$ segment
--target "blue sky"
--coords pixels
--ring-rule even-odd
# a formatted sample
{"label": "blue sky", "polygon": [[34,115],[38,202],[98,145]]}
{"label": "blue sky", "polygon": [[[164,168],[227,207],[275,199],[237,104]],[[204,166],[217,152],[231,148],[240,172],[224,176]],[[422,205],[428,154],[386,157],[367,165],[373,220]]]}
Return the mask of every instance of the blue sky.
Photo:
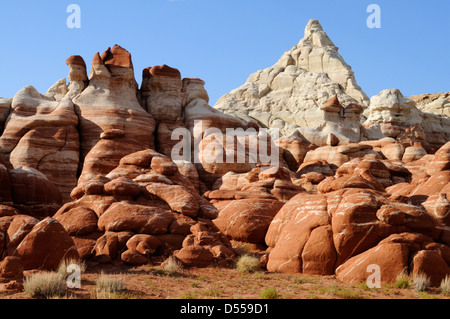
{"label": "blue sky", "polygon": [[[142,69],[149,66],[166,64],[179,69],[184,77],[198,77],[204,80],[213,105],[222,95],[243,84],[252,72],[272,66],[286,50],[291,49],[303,36],[305,26],[311,18],[318,19],[356,75],[357,82],[370,97],[387,88],[398,88],[407,96],[417,94],[450,91],[450,0],[413,1],[395,0],[314,0],[132,0],[126,1],[82,0],[0,1],[0,31],[2,45],[0,51],[0,97],[10,97],[26,85],[32,85],[43,93],[58,80],[67,76],[69,72],[64,60],[71,55],[82,55],[90,70],[93,54],[117,43],[132,53],[136,79],[140,83]],[[368,4],[377,3],[381,9],[381,29],[369,29],[365,23],[369,15],[366,11]],[[81,7],[81,29],[69,29],[65,23],[69,15],[65,10],[73,2]]]}

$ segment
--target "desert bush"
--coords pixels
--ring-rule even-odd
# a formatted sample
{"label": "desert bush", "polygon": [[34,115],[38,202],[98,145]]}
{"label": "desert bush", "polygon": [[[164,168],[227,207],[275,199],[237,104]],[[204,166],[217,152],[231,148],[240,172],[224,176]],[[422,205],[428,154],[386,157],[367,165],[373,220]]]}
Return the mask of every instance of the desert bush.
{"label": "desert bush", "polygon": [[450,295],[450,277],[448,274],[442,281],[440,286],[440,290],[442,294],[446,295]]}
{"label": "desert bush", "polygon": [[410,282],[411,280],[409,276],[406,272],[402,272],[397,276],[396,280],[393,285],[395,288],[404,289],[408,289],[410,286]]}
{"label": "desert bush", "polygon": [[59,275],[60,275],[64,278],[67,278],[70,274],[68,271],[69,266],[72,265],[76,265],[80,267],[81,274],[82,273],[84,273],[86,271],[87,267],[86,263],[83,261],[75,259],[66,259],[62,261],[61,262],[57,271]]}
{"label": "desert bush", "polygon": [[236,262],[236,269],[243,273],[252,273],[261,270],[261,263],[259,258],[258,257],[247,254],[239,257]]}
{"label": "desert bush", "polygon": [[419,274],[415,275],[413,281],[415,289],[418,292],[422,292],[429,288],[430,284],[430,278],[424,273],[417,273]]}
{"label": "desert bush", "polygon": [[111,295],[119,292],[123,290],[124,290],[125,286],[123,280],[119,278],[115,278],[104,274],[103,272],[97,280],[96,281],[97,298],[104,298],[108,299]]}
{"label": "desert bush", "polygon": [[269,288],[265,288],[260,294],[260,298],[263,299],[280,299],[281,297],[278,293],[275,288],[271,287],[267,287]]}
{"label": "desert bush", "polygon": [[181,263],[174,257],[172,256],[168,258],[168,259],[165,263],[163,268],[166,275],[173,276],[183,272],[183,267]]}
{"label": "desert bush", "polygon": [[32,298],[47,299],[56,298],[66,296],[68,291],[66,283],[65,278],[56,272],[40,272],[32,275],[28,277],[24,280],[24,291],[29,294]]}

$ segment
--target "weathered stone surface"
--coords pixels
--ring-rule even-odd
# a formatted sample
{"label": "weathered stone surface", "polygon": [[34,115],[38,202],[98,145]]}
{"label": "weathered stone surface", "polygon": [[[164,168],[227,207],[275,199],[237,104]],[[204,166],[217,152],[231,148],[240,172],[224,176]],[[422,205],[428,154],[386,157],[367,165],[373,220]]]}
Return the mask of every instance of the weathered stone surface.
{"label": "weathered stone surface", "polygon": [[142,234],[151,234],[155,235],[167,233],[168,227],[174,219],[172,212],[155,207],[149,207],[130,204],[122,202],[112,204],[98,220],[98,226],[101,231],[110,231],[119,232],[129,230]]}
{"label": "weathered stone surface", "polygon": [[[361,138],[360,121],[361,107],[342,107],[353,103],[365,106],[369,105],[369,99],[357,84],[353,72],[350,67],[339,54],[337,48],[328,37],[317,20],[310,20],[305,29],[305,37],[290,50],[286,52],[274,66],[257,72],[251,75],[245,84],[222,97],[214,107],[223,112],[243,119],[247,121],[254,120],[262,126],[281,130],[281,134],[286,136],[300,134],[312,143],[319,145],[325,145],[331,132],[341,143],[350,142],[359,142]],[[332,98],[335,103],[330,102]]]}
{"label": "weathered stone surface", "polygon": [[171,123],[181,119],[182,116],[184,95],[182,91],[183,85],[180,72],[176,69],[164,65],[146,68],[143,72],[143,78],[141,87],[142,103],[146,109],[154,118],[158,122],[164,122]]}
{"label": "weathered stone surface", "polygon": [[[186,267],[232,266],[235,255],[233,245],[251,244],[256,249],[264,249],[264,263],[269,271],[332,275],[345,282],[358,282],[368,279],[367,266],[378,264],[382,269],[382,282],[392,282],[401,270],[413,275],[423,272],[430,276],[434,286],[449,273],[450,257],[450,159],[446,97],[420,104],[406,98],[397,89],[386,90],[369,100],[357,85],[353,73],[316,20],[311,20],[305,30],[305,37],[274,66],[251,75],[246,84],[225,96],[212,109],[202,79],[183,78],[178,70],[165,65],[144,69],[141,90],[135,81],[131,54],[117,45],[94,57],[89,78],[83,57],[73,56],[67,59],[69,84],[65,79],[57,81],[43,96],[31,87],[24,88],[11,99],[0,99],[0,181],[0,259],[7,257],[0,267],[39,268],[52,269],[67,255],[103,263],[123,263],[140,265],[174,256]],[[246,137],[224,136],[228,129],[245,130]],[[276,129],[281,130],[281,138],[274,140]],[[265,126],[273,136],[266,135]]]}
{"label": "weathered stone surface", "polygon": [[273,248],[270,252],[267,267],[268,271],[287,272],[301,272],[303,267],[302,258],[302,252],[312,231],[319,226],[325,226],[329,224],[329,218],[326,209],[327,202],[325,197],[320,195],[299,194],[283,206],[275,217],[270,225],[265,239],[268,246]]}
{"label": "weathered stone surface", "polygon": [[435,114],[423,112],[416,107],[416,103],[412,100],[404,97],[398,89],[388,89],[371,98],[370,105],[366,112],[367,119],[364,124],[365,130],[369,139],[377,139],[385,137],[391,137],[403,142],[419,141],[431,146],[439,148],[449,140],[450,124],[449,119]]}
{"label": "weathered stone surface", "polygon": [[344,282],[355,283],[366,282],[368,278],[374,271],[368,267],[371,265],[376,265],[380,267],[381,273],[380,275],[381,283],[390,283],[395,282],[399,274],[408,269],[408,263],[409,251],[407,247],[399,243],[388,243],[381,245],[381,244],[362,253],[350,259],[345,263],[335,270],[338,279]]}
{"label": "weathered stone surface", "polygon": [[83,207],[76,207],[66,212],[54,215],[53,217],[60,222],[60,223],[68,233],[72,236],[80,236],[87,235],[93,233],[97,230],[97,226],[98,218],[95,212],[89,208]]}
{"label": "weathered stone surface", "polygon": [[19,278],[23,277],[23,267],[21,259],[21,258],[18,257],[8,256],[7,257],[3,259],[0,263],[0,278]]}
{"label": "weathered stone surface", "polygon": [[56,185],[63,195],[64,199],[68,200],[71,189],[76,186],[78,163],[79,165],[79,138],[77,130],[78,118],[74,110],[74,106],[71,100],[67,99],[56,101],[40,94],[32,86],[28,86],[18,92],[12,101],[11,111],[0,139],[0,152],[9,159],[13,167],[17,169],[23,166],[27,166],[39,170],[44,174]]}
{"label": "weathered stone surface", "polygon": [[188,246],[183,248],[176,253],[176,257],[180,260],[185,267],[205,267],[212,264],[214,261],[214,256],[210,250],[198,245],[194,245],[192,246]]}
{"label": "weathered stone surface", "polygon": [[137,266],[139,266],[147,263],[149,259],[138,251],[133,249],[129,249],[127,250],[121,254],[121,257],[122,261],[130,265]]}
{"label": "weathered stone surface", "polygon": [[160,245],[161,244],[160,240],[156,237],[151,235],[139,234],[138,234],[129,239],[126,244],[127,248],[131,250],[135,250],[141,254],[147,257],[150,257],[157,249]]}
{"label": "weathered stone surface", "polygon": [[9,220],[5,225],[6,226],[5,232],[9,241],[5,241],[6,245],[6,255],[14,255],[16,250],[18,246],[22,241],[31,231],[39,222],[39,220],[33,217],[26,215],[16,215]]}
{"label": "weathered stone surface", "polygon": [[13,256],[21,257],[22,262],[25,270],[34,269],[42,269],[55,270],[63,259],[78,259],[79,257],[76,247],[72,239],[62,226],[56,219],[50,218],[46,218],[33,227],[33,228],[25,237],[18,246]]}
{"label": "weathered stone surface", "polygon": [[172,210],[187,216],[196,217],[200,208],[197,199],[189,192],[183,187],[179,185],[169,185],[158,183],[152,183],[146,187],[147,191],[152,194],[160,198],[169,204]]}
{"label": "weathered stone surface", "polygon": [[268,228],[273,219],[283,205],[284,204],[277,200],[263,199],[243,199],[233,201],[222,209],[220,210],[218,218],[213,221],[216,226],[226,235],[235,240],[245,242],[258,244],[259,243],[264,243],[265,236]]}
{"label": "weathered stone surface", "polygon": [[102,236],[97,239],[93,249],[94,258],[98,261],[104,263],[110,263],[116,259],[124,251],[126,243],[134,234],[133,232],[129,231],[122,232],[105,232],[103,236]]}
{"label": "weathered stone surface", "polygon": [[[124,49],[117,45],[110,49],[106,50],[101,57],[98,53],[94,57],[88,86],[77,96],[73,100],[75,107],[75,111],[80,120],[81,159],[84,164],[79,183],[85,182],[99,174],[105,175],[117,166],[121,158],[131,153],[153,147],[153,133],[155,129],[155,122],[152,116],[141,107],[137,98],[138,87],[134,78],[134,72],[130,54]],[[101,135],[113,131],[118,133]]]}
{"label": "weathered stone surface", "polygon": [[62,197],[60,192],[56,186],[42,173],[30,167],[22,167],[20,168],[9,171],[12,198],[17,209],[19,209],[21,213],[41,218],[54,215],[53,214],[58,210],[62,203]]}

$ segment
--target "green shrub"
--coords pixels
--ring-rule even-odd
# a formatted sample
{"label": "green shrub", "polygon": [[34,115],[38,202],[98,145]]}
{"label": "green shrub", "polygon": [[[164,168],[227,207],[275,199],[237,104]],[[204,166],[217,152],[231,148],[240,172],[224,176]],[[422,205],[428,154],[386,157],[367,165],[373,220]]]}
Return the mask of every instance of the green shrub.
{"label": "green shrub", "polygon": [[392,285],[396,288],[403,289],[408,289],[410,286],[410,278],[406,272],[403,272],[398,275],[394,284]]}
{"label": "green shrub", "polygon": [[260,298],[263,299],[280,299],[281,297],[278,293],[275,288],[271,287],[267,287],[269,288],[265,288],[260,294]]}

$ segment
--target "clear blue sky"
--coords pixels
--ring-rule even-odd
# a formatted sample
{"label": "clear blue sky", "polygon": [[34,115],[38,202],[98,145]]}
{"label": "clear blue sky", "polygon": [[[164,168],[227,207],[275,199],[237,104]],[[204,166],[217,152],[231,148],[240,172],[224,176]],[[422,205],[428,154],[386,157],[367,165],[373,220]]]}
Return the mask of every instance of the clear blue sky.
{"label": "clear blue sky", "polygon": [[[406,95],[450,91],[450,0],[411,1],[397,0],[314,0],[131,0],[127,1],[81,0],[16,0],[0,2],[0,32],[1,36],[0,63],[0,97],[10,97],[26,85],[32,85],[43,93],[54,83],[69,73],[64,59],[72,55],[82,55],[87,64],[89,73],[93,54],[115,44],[122,46],[132,53],[137,83],[141,83],[141,70],[148,66],[167,64],[180,70],[183,77],[198,77],[204,79],[213,106],[219,97],[244,83],[251,73],[273,65],[285,51],[291,49],[303,36],[305,26],[311,18],[318,19],[356,75],[357,82],[370,97],[387,88],[398,88]],[[66,26],[67,6],[72,3],[81,6],[81,29],[70,29]],[[381,8],[381,29],[368,29],[366,6],[376,2]]]}

